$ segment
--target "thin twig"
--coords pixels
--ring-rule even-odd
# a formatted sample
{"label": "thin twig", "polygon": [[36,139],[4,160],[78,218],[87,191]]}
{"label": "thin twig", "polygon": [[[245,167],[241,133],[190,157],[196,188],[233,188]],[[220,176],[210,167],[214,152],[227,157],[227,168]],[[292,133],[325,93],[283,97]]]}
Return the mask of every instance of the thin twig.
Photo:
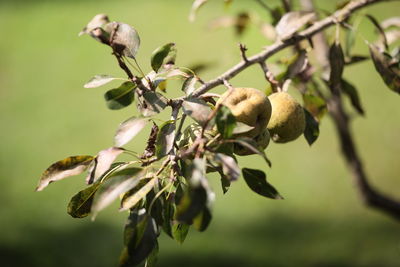
{"label": "thin twig", "polygon": [[261,60],[260,65],[263,71],[265,79],[270,83],[272,90],[275,93],[281,91],[281,87],[279,83],[279,81],[277,81],[274,75],[268,68],[265,62]]}
{"label": "thin twig", "polygon": [[240,43],[239,42],[239,47],[241,52],[241,56],[243,60],[243,61],[247,62],[248,60],[246,55],[246,51],[248,50],[246,46],[244,44]]}

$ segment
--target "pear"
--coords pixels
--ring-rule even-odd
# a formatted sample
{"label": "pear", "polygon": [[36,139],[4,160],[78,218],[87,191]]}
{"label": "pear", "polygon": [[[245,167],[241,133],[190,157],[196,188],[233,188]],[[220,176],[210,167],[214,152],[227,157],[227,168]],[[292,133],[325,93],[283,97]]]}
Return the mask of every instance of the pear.
{"label": "pear", "polygon": [[[267,148],[269,144],[270,140],[270,134],[268,130],[266,128],[262,133],[253,138],[253,139],[257,144],[259,146],[258,148],[263,150]],[[256,153],[248,148],[241,145],[235,143],[234,149],[234,153],[238,155],[243,156],[254,154],[256,154]]]}
{"label": "pear", "polygon": [[305,128],[305,115],[302,106],[291,96],[285,92],[279,92],[272,94],[268,97],[271,103],[272,107],[272,114],[269,122],[267,127],[271,135],[272,140],[277,143],[284,143],[295,140],[297,138],[304,132]]}
{"label": "pear", "polygon": [[256,89],[252,88],[236,88],[232,91],[228,91],[223,94],[216,104],[221,103],[230,109],[232,113],[235,117],[236,121],[244,123],[255,128],[241,135],[252,138],[262,133],[266,127],[271,116],[271,106],[270,102],[267,97],[264,93]]}

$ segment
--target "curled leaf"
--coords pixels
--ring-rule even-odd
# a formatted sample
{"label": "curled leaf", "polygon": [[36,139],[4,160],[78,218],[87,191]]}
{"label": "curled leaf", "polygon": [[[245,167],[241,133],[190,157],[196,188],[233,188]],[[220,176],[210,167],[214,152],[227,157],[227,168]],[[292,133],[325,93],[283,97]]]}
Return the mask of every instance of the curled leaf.
{"label": "curled leaf", "polygon": [[95,29],[101,27],[110,21],[107,15],[105,14],[96,14],[92,19],[83,29],[79,34],[79,36],[83,35],[84,34],[89,34]]}
{"label": "curled leaf", "polygon": [[308,23],[315,19],[315,13],[311,12],[297,11],[292,11],[294,12],[289,12],[284,15],[283,16],[278,23],[275,28],[277,34],[280,39],[284,41],[285,40],[290,39],[297,31]]}
{"label": "curled leaf", "polygon": [[38,185],[35,191],[41,191],[51,183],[55,181],[58,181],[68,177],[80,174],[86,170],[89,166],[92,161],[93,161],[94,157],[86,155],[82,156],[74,156],[66,158],[53,164],[48,168],[44,172],[41,177]]}
{"label": "curled leaf", "polygon": [[127,57],[134,58],[139,48],[140,44],[140,38],[138,32],[134,28],[127,24],[119,22],[112,22],[105,25],[105,31],[110,33],[110,44],[114,51],[118,53]]}
{"label": "curled leaf", "polygon": [[152,69],[156,72],[163,66],[167,64],[168,65],[173,65],[175,64],[176,54],[177,52],[175,43],[169,43],[167,44],[162,46],[153,51],[151,58],[151,63]]}
{"label": "curled leaf", "polygon": [[109,75],[96,75],[88,81],[84,86],[84,88],[95,88],[106,84],[114,80],[118,79],[119,78],[115,78]]}
{"label": "curled leaf", "polygon": [[192,5],[189,16],[189,21],[192,22],[195,20],[197,12],[198,12],[199,8],[205,4],[208,0],[195,0]]}

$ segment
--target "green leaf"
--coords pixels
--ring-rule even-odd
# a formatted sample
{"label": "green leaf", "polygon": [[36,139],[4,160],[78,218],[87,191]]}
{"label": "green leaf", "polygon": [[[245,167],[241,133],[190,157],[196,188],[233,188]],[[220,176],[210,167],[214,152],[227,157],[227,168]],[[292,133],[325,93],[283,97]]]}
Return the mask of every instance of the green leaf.
{"label": "green leaf", "polygon": [[357,90],[352,84],[347,81],[343,79],[342,80],[342,87],[341,85],[342,92],[346,94],[350,99],[351,103],[354,108],[359,114],[364,115],[364,111],[362,107],[359,95]]}
{"label": "green leaf", "polygon": [[152,251],[148,256],[146,259],[145,266],[146,267],[155,267],[158,260],[158,256],[159,250],[158,242],[157,241]]}
{"label": "green leaf", "polygon": [[112,89],[105,93],[104,98],[105,96],[106,103],[108,108],[112,110],[118,110],[130,105],[133,102],[134,98],[134,90],[137,86],[130,81],[122,83],[118,88]]}
{"label": "green leaf", "polygon": [[283,199],[283,198],[273,186],[267,182],[265,173],[264,172],[260,170],[247,168],[243,168],[242,171],[243,176],[246,182],[250,189],[258,194],[269,198],[276,199]]}
{"label": "green leaf", "polygon": [[134,58],[139,48],[140,44],[140,38],[137,32],[134,28],[127,24],[119,22],[112,22],[105,25],[104,28],[106,32],[110,33],[111,37],[110,44],[114,51],[121,55],[132,58]]}
{"label": "green leaf", "polygon": [[195,228],[196,229],[201,232],[206,230],[208,227],[211,221],[212,217],[210,210],[209,211],[208,207],[205,207],[202,212],[195,217],[193,221],[193,225]]}
{"label": "green leaf", "polygon": [[172,235],[175,240],[181,244],[183,243],[189,231],[190,227],[190,225],[183,223],[174,222],[172,226]]}
{"label": "green leaf", "polygon": [[78,175],[85,171],[89,167],[90,163],[94,160],[94,157],[87,155],[82,156],[72,156],[64,159],[53,164],[45,170],[40,179],[37,188],[36,186],[36,191],[41,191],[51,183],[55,181],[58,181],[71,176]]}
{"label": "green leaf", "polygon": [[304,109],[306,124],[305,130],[304,132],[304,136],[310,146],[316,141],[319,135],[319,123],[307,109]]}
{"label": "green leaf", "polygon": [[99,182],[88,187],[74,195],[70,201],[67,210],[68,214],[75,218],[83,218],[89,215],[91,211],[91,207],[93,202],[94,195],[98,189],[100,184]]}
{"label": "green leaf", "polygon": [[146,214],[145,208],[138,211],[132,211],[125,226],[124,233],[124,243],[125,245],[121,253],[119,267],[130,267],[135,266],[139,264],[151,255],[154,249],[157,245],[157,231],[155,222],[153,218]]}
{"label": "green leaf", "polygon": [[154,187],[158,182],[158,177],[153,177],[155,178],[150,179],[147,183],[136,192],[133,194],[123,199],[121,203],[121,207],[120,207],[119,211],[122,211],[127,210],[133,207],[149,193]]}
{"label": "green leaf", "polygon": [[200,99],[195,98],[191,98],[183,101],[182,105],[184,113],[192,118],[201,125],[204,125],[205,123],[208,119],[211,113],[212,112],[210,107],[208,106],[206,102]]}
{"label": "green leaf", "polygon": [[307,84],[307,91],[302,95],[304,106],[317,120],[321,120],[323,117],[327,112],[327,105],[325,100],[321,97],[315,93],[315,87],[319,85],[315,84],[317,83],[311,82]]}
{"label": "green leaf", "polygon": [[153,51],[151,58],[151,64],[152,68],[156,73],[163,66],[167,64],[170,64],[175,65],[176,55],[177,52],[175,43],[169,43],[160,47]]}
{"label": "green leaf", "polygon": [[343,51],[341,46],[339,42],[335,41],[330,48],[329,53],[329,60],[331,69],[330,73],[330,77],[329,81],[332,88],[337,88],[334,90],[338,90],[338,88],[340,88],[342,76],[344,68],[345,63]]}
{"label": "green leaf", "polygon": [[156,92],[150,91],[146,91],[142,96],[138,97],[138,109],[142,115],[146,117],[148,116],[152,116],[159,113],[167,107],[168,99],[166,98],[161,94]]}
{"label": "green leaf", "polygon": [[84,86],[84,88],[94,88],[99,87],[119,78],[116,78],[109,75],[96,75],[88,81]]}
{"label": "green leaf", "polygon": [[102,210],[109,205],[115,200],[122,194],[125,193],[133,188],[139,183],[140,179],[144,174],[144,171],[140,168],[128,168],[114,173],[101,185],[94,198],[92,207],[93,217],[95,217],[98,212]]}
{"label": "green leaf", "polygon": [[115,146],[120,147],[124,146],[127,143],[141,131],[146,125],[149,119],[137,117],[132,117],[120,124],[118,128],[114,137],[114,142]]}
{"label": "green leaf", "polygon": [[216,123],[218,131],[222,136],[225,140],[226,139],[230,138],[233,134],[234,130],[236,126],[236,120],[234,116],[229,108],[223,105],[221,105],[216,115]]}
{"label": "green leaf", "polygon": [[369,47],[371,56],[375,67],[377,71],[380,75],[383,80],[388,87],[395,92],[400,94],[400,71],[399,67],[391,64],[392,58],[388,55],[380,52],[372,43]]}
{"label": "green leaf", "polygon": [[385,32],[384,31],[384,30],[379,23],[376,18],[375,18],[371,15],[370,14],[366,14],[366,16],[372,23],[378,31],[380,35],[382,42],[383,47],[387,50],[389,49],[389,47]]}
{"label": "green leaf", "polygon": [[157,135],[156,144],[156,154],[157,158],[161,158],[170,153],[170,152],[173,148],[175,139],[175,132],[176,126],[175,121],[167,121],[161,126],[159,131]]}

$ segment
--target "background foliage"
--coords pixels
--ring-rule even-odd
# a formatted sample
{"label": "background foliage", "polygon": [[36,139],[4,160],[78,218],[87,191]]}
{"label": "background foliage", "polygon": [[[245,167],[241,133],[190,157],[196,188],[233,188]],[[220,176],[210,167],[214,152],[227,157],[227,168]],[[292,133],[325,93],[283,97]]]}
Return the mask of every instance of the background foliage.
{"label": "background foliage", "polygon": [[[106,12],[111,18],[131,24],[138,30],[142,40],[138,61],[149,71],[148,57],[155,48],[170,41],[176,42],[179,52],[177,62],[182,66],[203,62],[211,67],[199,75],[205,80],[212,78],[238,61],[240,55],[233,29],[208,30],[207,22],[225,12],[221,3],[210,3],[202,9],[194,25],[186,22],[191,1],[131,1],[0,1],[0,28],[3,36],[0,45],[0,121],[2,125],[0,167],[1,204],[0,221],[2,232],[0,239],[0,254],[3,266],[113,266],[122,247],[122,227],[126,214],[117,214],[115,205],[99,215],[95,222],[72,219],[65,211],[70,197],[84,186],[84,177],[75,177],[56,184],[49,190],[34,194],[33,189],[42,170],[55,160],[74,154],[94,154],[111,142],[117,124],[137,112],[132,107],[119,111],[109,111],[103,101],[104,88],[84,89],[83,84],[95,74],[106,73],[123,76],[112,57],[104,55],[107,48],[96,44],[86,36],[78,39],[77,33],[95,13]],[[264,266],[267,262],[274,266],[377,266],[396,266],[400,260],[400,230],[396,222],[362,206],[352,188],[351,181],[340,157],[331,121],[323,120],[320,139],[310,148],[303,138],[284,146],[272,144],[267,151],[274,165],[268,173],[269,179],[285,197],[285,201],[271,201],[252,193],[241,178],[224,197],[219,189],[218,179],[211,181],[217,194],[213,221],[206,233],[193,232],[182,246],[164,236],[160,244],[159,266],[178,264],[221,266]],[[398,159],[400,127],[397,96],[387,89],[369,61],[347,68],[344,76],[359,88],[366,111],[366,118],[357,118],[354,125],[357,141],[373,183],[389,193],[396,194],[400,185]],[[258,68],[254,66],[230,82],[235,85],[263,88],[267,85]],[[249,55],[269,43],[259,33],[257,28],[251,26],[240,41],[247,45]],[[399,3],[376,5],[367,11],[379,18],[398,15]],[[260,16],[268,16],[251,1],[238,1],[227,13],[234,14],[253,5]],[[150,129],[150,125],[127,147],[139,151],[144,148],[144,140]],[[359,30],[368,41],[374,38],[372,24],[363,18]],[[255,155],[240,159],[243,166],[256,168],[263,164]],[[367,46],[358,38],[357,49],[367,53]],[[171,96],[175,95],[172,83],[169,92]]]}

